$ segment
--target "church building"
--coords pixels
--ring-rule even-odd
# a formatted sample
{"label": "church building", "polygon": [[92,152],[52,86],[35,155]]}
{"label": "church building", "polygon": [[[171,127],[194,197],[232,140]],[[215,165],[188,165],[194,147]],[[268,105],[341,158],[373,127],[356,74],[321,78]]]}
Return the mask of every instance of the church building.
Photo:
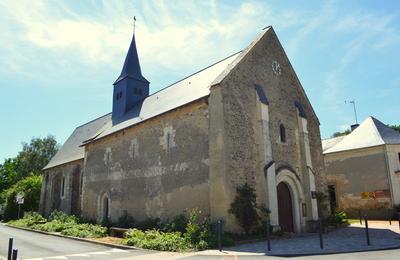
{"label": "church building", "polygon": [[44,170],[40,209],[44,215],[48,215],[54,210],[59,210],[88,219],[116,221],[125,211],[139,221],[156,216],[163,220],[170,219],[190,209],[196,208],[213,220],[222,219],[227,230],[240,231],[237,220],[228,212],[238,187],[246,183],[255,188],[258,203],[270,209],[271,224],[289,232],[305,232],[318,217],[316,192],[327,192],[318,119],[273,29],[269,25],[246,48],[207,67],[171,85],[151,94],[149,80],[144,77],[141,71],[134,34],[121,73],[113,85],[113,101],[112,112],[78,127],[74,131]]}

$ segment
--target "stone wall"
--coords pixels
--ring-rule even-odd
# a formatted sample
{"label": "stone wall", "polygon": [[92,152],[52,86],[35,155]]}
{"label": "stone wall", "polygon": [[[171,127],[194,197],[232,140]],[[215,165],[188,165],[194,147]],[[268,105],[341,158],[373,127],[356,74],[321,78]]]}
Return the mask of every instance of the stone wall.
{"label": "stone wall", "polygon": [[[75,161],[52,168],[48,169],[44,171],[41,194],[40,208],[40,212],[46,216],[47,216],[54,210],[64,211],[65,213],[70,214],[80,215],[81,211],[81,202],[80,183],[83,165],[83,159],[81,160]],[[62,197],[62,187],[63,177],[64,179],[64,193]]]}
{"label": "stone wall", "polygon": [[[384,148],[382,145],[381,147],[367,148],[356,150],[327,154],[325,156],[325,161],[327,174],[328,184],[335,186],[338,210],[347,212],[350,217],[358,217],[359,208],[371,218],[376,218],[385,219],[387,216],[387,209],[391,204],[389,183]],[[375,195],[376,190],[379,192]]]}
{"label": "stone wall", "polygon": [[[217,158],[218,162],[212,163],[210,171],[211,186],[212,216],[226,218],[228,229],[235,229],[235,220],[227,212],[235,194],[236,187],[246,182],[252,184],[256,189],[258,203],[267,206],[266,183],[264,172],[265,163],[262,159],[264,150],[260,125],[260,113],[257,105],[258,99],[255,89],[255,84],[262,86],[269,102],[269,130],[272,148],[272,157],[276,164],[277,169],[283,167],[290,168],[299,176],[304,187],[306,201],[309,208],[311,207],[311,199],[306,177],[307,169],[299,131],[298,112],[294,104],[295,100],[302,104],[307,115],[310,147],[313,167],[317,175],[317,190],[326,192],[325,177],[319,128],[319,123],[290,63],[272,28],[270,28],[261,38],[256,40],[245,52],[244,56],[232,71],[228,73],[227,77],[212,88],[210,99],[210,111],[211,119],[210,140],[217,147],[210,147],[210,158]],[[279,129],[280,123],[286,127],[286,143],[281,143]],[[274,73],[271,65],[274,61],[278,61],[281,68],[280,76]],[[311,219],[309,214],[306,219]],[[220,189],[220,185],[226,188]]]}
{"label": "stone wall", "polygon": [[83,217],[102,221],[102,206],[100,202],[104,196],[109,197],[109,217],[116,222],[125,210],[137,220],[143,220],[149,217],[172,218],[188,209],[199,208],[205,215],[209,214],[209,176],[208,107],[205,98],[175,110],[148,120],[133,127],[128,128],[87,145],[85,151],[85,167],[83,195]]}

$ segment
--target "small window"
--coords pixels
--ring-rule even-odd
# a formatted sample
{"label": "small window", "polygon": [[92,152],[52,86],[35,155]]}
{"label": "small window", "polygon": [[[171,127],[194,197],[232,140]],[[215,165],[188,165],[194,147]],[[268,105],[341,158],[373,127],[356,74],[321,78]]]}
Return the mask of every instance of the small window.
{"label": "small window", "polygon": [[170,139],[171,137],[169,131],[167,134],[167,149],[171,148],[170,147]]}
{"label": "small window", "polygon": [[62,177],[61,184],[61,198],[64,198],[65,196],[65,177]]}
{"label": "small window", "polygon": [[398,153],[398,154],[399,164],[400,162],[400,153]]}
{"label": "small window", "polygon": [[283,124],[280,124],[280,141],[283,143],[287,142],[286,141],[286,130]]}
{"label": "small window", "polygon": [[80,194],[82,194],[83,188],[83,179],[84,175],[83,177],[83,171],[80,176]]}

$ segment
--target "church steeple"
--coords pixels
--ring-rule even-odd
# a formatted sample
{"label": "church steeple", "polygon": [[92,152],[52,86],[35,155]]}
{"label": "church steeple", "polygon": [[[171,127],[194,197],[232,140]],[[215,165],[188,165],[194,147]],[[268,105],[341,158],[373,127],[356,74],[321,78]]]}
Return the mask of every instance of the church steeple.
{"label": "church steeple", "polygon": [[114,121],[122,116],[137,104],[147,97],[149,94],[149,81],[143,77],[141,70],[136,46],[135,39],[135,33],[134,31],[130,46],[120,75],[114,83],[113,108],[112,117]]}
{"label": "church steeple", "polygon": [[114,85],[124,78],[129,77],[146,82],[148,82],[142,75],[139,61],[136,44],[135,41],[135,33],[133,33],[133,35],[129,49],[120,75],[115,82]]}

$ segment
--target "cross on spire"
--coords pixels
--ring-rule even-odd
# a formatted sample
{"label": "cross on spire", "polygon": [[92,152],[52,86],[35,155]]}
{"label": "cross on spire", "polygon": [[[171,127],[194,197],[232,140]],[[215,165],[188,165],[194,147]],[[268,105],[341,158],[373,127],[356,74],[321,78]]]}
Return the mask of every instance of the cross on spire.
{"label": "cross on spire", "polygon": [[134,19],[133,24],[133,32],[135,35],[135,30],[136,20],[136,16],[134,16],[133,21]]}

